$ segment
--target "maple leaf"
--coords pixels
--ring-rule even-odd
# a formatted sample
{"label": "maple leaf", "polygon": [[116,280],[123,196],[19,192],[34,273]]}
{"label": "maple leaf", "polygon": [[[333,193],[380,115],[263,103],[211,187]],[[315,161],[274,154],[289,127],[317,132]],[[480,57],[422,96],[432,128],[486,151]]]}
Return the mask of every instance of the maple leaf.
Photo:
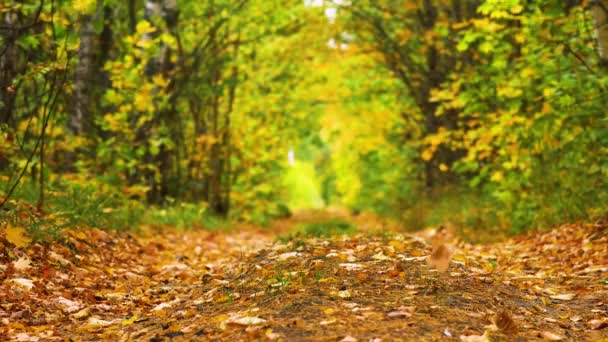
{"label": "maple leaf", "polygon": [[25,229],[21,227],[14,227],[10,225],[5,228],[6,240],[14,245],[18,247],[25,247],[31,243],[31,238],[28,237]]}
{"label": "maple leaf", "polygon": [[31,267],[30,264],[31,264],[31,260],[28,257],[24,256],[22,257],[20,257],[16,262],[15,260],[14,265],[15,269],[20,270],[25,270]]}

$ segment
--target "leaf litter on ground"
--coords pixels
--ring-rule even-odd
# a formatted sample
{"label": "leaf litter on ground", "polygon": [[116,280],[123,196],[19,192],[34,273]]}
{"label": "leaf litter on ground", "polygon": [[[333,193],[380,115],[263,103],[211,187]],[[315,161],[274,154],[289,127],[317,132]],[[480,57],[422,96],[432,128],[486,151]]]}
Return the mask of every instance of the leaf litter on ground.
{"label": "leaf litter on ground", "polygon": [[187,340],[196,339],[241,340],[320,340],[367,341],[457,339],[464,341],[490,341],[498,339],[545,340],[604,340],[608,338],[608,286],[606,282],[608,237],[588,238],[605,227],[607,223],[565,225],[550,232],[523,235],[501,243],[473,245],[445,235],[440,228],[429,234],[376,233],[386,225],[368,217],[352,219],[359,232],[329,236],[318,235],[276,240],[276,234],[303,223],[307,218],[298,217],[278,222],[268,230],[250,226],[227,232],[191,231],[164,231],[138,235],[89,229],[64,230],[64,244],[32,243],[21,229],[0,237],[0,334],[10,339],[23,341],[76,339],[81,340]]}

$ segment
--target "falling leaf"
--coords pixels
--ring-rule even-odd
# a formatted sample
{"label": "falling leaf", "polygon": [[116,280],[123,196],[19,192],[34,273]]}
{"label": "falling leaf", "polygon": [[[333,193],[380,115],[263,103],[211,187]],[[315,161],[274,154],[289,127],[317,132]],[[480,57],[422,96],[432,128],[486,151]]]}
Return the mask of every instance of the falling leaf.
{"label": "falling leaf", "polygon": [[25,247],[31,243],[31,238],[29,238],[25,229],[21,227],[14,227],[10,225],[5,228],[6,240],[14,245],[18,247]]}
{"label": "falling leaf", "polygon": [[15,269],[20,270],[25,270],[31,267],[30,264],[31,264],[31,260],[28,257],[24,256],[22,257],[20,257],[16,262],[15,260],[14,265]]}
{"label": "falling leaf", "polygon": [[546,331],[542,331],[539,335],[543,338],[552,341],[559,341],[564,339],[566,337],[550,332]]}
{"label": "falling leaf", "polygon": [[427,260],[429,264],[441,272],[445,272],[448,269],[451,256],[451,253],[448,247],[444,244],[440,244],[434,247],[430,256]]}
{"label": "falling leaf", "polygon": [[496,314],[495,314],[492,321],[500,331],[506,334],[512,334],[516,333],[518,329],[516,324],[513,320],[510,315],[506,310],[503,310]]}
{"label": "falling leaf", "polygon": [[550,296],[550,298],[558,300],[567,301],[569,301],[575,298],[576,294],[570,293],[566,293],[562,294],[559,294]]}

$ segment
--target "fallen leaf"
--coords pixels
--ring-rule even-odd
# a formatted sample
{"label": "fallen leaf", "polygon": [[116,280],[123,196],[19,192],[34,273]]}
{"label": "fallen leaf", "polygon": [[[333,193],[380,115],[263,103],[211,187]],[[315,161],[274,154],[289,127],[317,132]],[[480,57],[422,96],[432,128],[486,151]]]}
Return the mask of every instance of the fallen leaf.
{"label": "fallen leaf", "polygon": [[34,336],[32,336],[26,333],[20,333],[16,335],[15,336],[15,341],[22,342],[35,342],[40,340],[40,337]]}
{"label": "fallen leaf", "polygon": [[351,296],[352,296],[350,291],[348,290],[338,291],[338,296],[341,298],[351,298]]}
{"label": "fallen leaf", "polygon": [[82,307],[82,304],[78,302],[67,299],[63,297],[58,297],[55,301],[61,308],[65,313],[71,313],[79,311]]}
{"label": "fallen leaf", "polygon": [[14,278],[16,279],[11,279],[10,282],[15,284],[25,289],[30,290],[32,289],[34,285],[32,280],[24,278]]}
{"label": "fallen leaf", "polygon": [[122,320],[121,325],[124,326],[132,325],[138,318],[138,315],[136,314],[134,314],[131,318],[125,319]]}
{"label": "fallen leaf", "polygon": [[298,252],[287,252],[282,254],[277,257],[280,260],[284,260],[295,257],[298,257],[302,254]]}
{"label": "fallen leaf", "polygon": [[388,313],[387,316],[391,318],[408,318],[412,316],[416,309],[414,306],[402,306],[393,311]]}
{"label": "fallen leaf", "polygon": [[550,296],[550,298],[565,301],[569,301],[575,298],[576,294],[570,293],[565,293],[563,294],[559,294]]}
{"label": "fallen leaf", "polygon": [[559,335],[551,332],[546,331],[542,331],[539,335],[543,338],[552,341],[559,341],[564,339],[564,336]]}
{"label": "fallen leaf", "polygon": [[25,229],[21,227],[14,227],[10,225],[5,228],[6,240],[14,245],[18,247],[25,247],[31,243],[31,238],[28,237]]}
{"label": "fallen leaf", "polygon": [[464,342],[490,342],[490,340],[488,337],[488,331],[486,330],[483,335],[466,335],[468,336],[462,335],[460,336],[460,340]]}
{"label": "fallen leaf", "polygon": [[330,319],[332,320],[325,320],[320,322],[319,324],[322,325],[327,325],[335,323],[338,320],[334,319]]}
{"label": "fallen leaf", "polygon": [[391,312],[390,312],[386,315],[390,318],[408,318],[412,316],[412,314],[408,312],[402,311],[393,311]]}
{"label": "fallen leaf", "polygon": [[266,320],[258,317],[240,317],[238,318],[232,318],[227,321],[227,323],[231,324],[242,325],[253,325],[262,324],[267,322]]}
{"label": "fallen leaf", "polygon": [[344,268],[349,271],[354,271],[359,270],[363,268],[363,265],[355,263],[343,263],[339,264],[339,266]]}
{"label": "fallen leaf", "polygon": [[20,270],[25,270],[31,267],[30,264],[31,264],[31,260],[28,257],[24,256],[25,257],[20,257],[16,262],[15,260],[14,265],[15,269]]}
{"label": "fallen leaf", "polygon": [[152,311],[159,311],[163,310],[172,306],[172,303],[168,302],[163,303],[159,304],[152,309]]}
{"label": "fallen leaf", "polygon": [[173,272],[180,271],[184,271],[189,269],[189,266],[188,266],[184,264],[173,264],[171,265],[166,265],[162,267],[162,270],[165,271],[175,271]]}
{"label": "fallen leaf", "polygon": [[378,253],[372,256],[372,260],[373,259],[381,261],[387,260],[391,260],[391,258],[390,257],[385,255],[381,252],[378,252]]}
{"label": "fallen leaf", "polygon": [[608,327],[608,318],[603,318],[605,319],[595,319],[588,322],[589,329],[596,330],[602,329]]}
{"label": "fallen leaf", "polygon": [[78,319],[82,319],[88,317],[90,314],[90,312],[88,308],[85,308],[72,315],[73,318]]}
{"label": "fallen leaf", "polygon": [[105,327],[111,325],[115,323],[115,321],[104,320],[96,317],[90,317],[87,323],[89,326],[98,327]]}

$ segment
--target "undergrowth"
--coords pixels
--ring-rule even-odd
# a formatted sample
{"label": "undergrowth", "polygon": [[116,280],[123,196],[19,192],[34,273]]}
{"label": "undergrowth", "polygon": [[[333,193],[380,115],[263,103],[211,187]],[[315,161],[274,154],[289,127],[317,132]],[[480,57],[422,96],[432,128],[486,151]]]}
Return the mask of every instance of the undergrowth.
{"label": "undergrowth", "polygon": [[308,223],[295,227],[291,233],[277,237],[277,241],[285,243],[292,241],[296,241],[296,245],[301,239],[310,238],[327,238],[340,235],[349,235],[356,232],[356,227],[349,222],[338,219],[321,222]]}
{"label": "undergrowth", "polygon": [[[82,184],[74,182],[51,183],[46,186],[44,201],[41,207],[37,208],[40,192],[38,185],[30,182],[25,182],[16,188],[10,199],[0,211],[0,228],[8,224],[26,228],[35,241],[49,241],[61,239],[61,231],[65,228],[93,227],[106,230],[125,231],[136,231],[143,223],[158,226],[170,226],[183,229],[192,228],[216,229],[227,224],[225,220],[209,215],[204,205],[185,203],[169,203],[164,206],[146,206],[139,200],[127,196],[117,191],[102,191],[102,188],[94,184]],[[8,186],[6,182],[0,184],[0,196],[5,196]]]}

